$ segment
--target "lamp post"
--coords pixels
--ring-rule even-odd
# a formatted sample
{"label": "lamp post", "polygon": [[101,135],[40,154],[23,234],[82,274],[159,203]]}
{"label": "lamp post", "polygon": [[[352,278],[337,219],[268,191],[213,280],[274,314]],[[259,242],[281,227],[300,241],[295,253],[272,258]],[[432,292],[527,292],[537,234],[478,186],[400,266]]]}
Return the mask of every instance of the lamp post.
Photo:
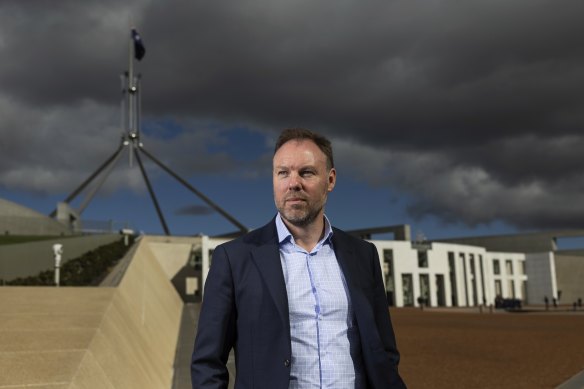
{"label": "lamp post", "polygon": [[62,258],[63,249],[63,245],[59,243],[57,243],[52,246],[53,250],[55,265],[55,275],[54,279],[55,283],[55,286],[59,287],[60,283],[60,265]]}

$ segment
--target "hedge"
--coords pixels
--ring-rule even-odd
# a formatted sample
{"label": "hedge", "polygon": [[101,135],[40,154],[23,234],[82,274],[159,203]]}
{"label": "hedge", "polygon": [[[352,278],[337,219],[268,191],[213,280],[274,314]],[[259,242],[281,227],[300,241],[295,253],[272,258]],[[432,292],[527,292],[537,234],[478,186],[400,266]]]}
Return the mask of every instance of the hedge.
{"label": "hedge", "polygon": [[[130,244],[126,246],[123,238],[116,242],[102,246],[94,250],[88,252],[77,258],[69,260],[61,266],[60,273],[60,286],[94,286],[100,283],[126,253],[133,242],[134,238],[130,236]],[[54,269],[40,272],[38,275],[15,279],[11,281],[6,282],[6,285],[35,286],[50,286],[54,285]]]}

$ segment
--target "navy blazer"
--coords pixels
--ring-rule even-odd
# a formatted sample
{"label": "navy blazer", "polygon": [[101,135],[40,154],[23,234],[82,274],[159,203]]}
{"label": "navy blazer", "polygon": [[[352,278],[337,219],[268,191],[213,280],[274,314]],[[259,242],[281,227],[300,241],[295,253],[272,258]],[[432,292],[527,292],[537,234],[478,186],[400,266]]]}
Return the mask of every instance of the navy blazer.
{"label": "navy blazer", "polygon": [[[273,219],[269,224],[234,240],[218,246],[214,251],[211,266],[206,282],[191,366],[192,389],[227,389],[229,377],[226,364],[230,350],[234,346],[236,370],[235,389],[288,389],[289,383],[291,356],[291,345],[287,293],[281,264],[276,226]],[[337,259],[346,280],[361,339],[363,361],[369,389],[406,388],[398,372],[399,355],[390,319],[377,251],[373,244],[349,235],[333,227],[332,242]]]}

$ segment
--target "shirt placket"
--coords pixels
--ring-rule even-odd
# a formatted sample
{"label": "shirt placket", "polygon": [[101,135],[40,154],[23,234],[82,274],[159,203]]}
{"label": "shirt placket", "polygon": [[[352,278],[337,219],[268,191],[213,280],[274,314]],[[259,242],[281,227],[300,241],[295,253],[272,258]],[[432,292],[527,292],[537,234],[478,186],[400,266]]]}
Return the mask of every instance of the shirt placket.
{"label": "shirt placket", "polygon": [[314,299],[314,309],[315,313],[314,317],[315,321],[318,357],[319,371],[319,380],[320,386],[322,389],[322,350],[321,331],[322,331],[320,323],[323,314],[318,285],[318,276],[316,268],[317,266],[313,262],[317,259],[316,255],[316,251],[310,252],[312,253],[305,252],[306,263],[310,281],[311,289]]}

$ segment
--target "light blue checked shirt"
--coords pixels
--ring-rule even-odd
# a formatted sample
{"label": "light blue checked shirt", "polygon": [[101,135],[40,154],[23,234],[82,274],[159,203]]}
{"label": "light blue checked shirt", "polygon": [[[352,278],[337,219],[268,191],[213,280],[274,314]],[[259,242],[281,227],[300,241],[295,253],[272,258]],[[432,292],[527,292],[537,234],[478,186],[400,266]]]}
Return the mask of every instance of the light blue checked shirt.
{"label": "light blue checked shirt", "polygon": [[282,266],[288,298],[292,353],[289,389],[362,389],[366,387],[361,354],[360,340],[345,279],[336,258],[331,239],[333,233],[329,220],[325,217],[325,233],[323,238],[310,253],[295,244],[294,239],[278,213],[276,220]]}

